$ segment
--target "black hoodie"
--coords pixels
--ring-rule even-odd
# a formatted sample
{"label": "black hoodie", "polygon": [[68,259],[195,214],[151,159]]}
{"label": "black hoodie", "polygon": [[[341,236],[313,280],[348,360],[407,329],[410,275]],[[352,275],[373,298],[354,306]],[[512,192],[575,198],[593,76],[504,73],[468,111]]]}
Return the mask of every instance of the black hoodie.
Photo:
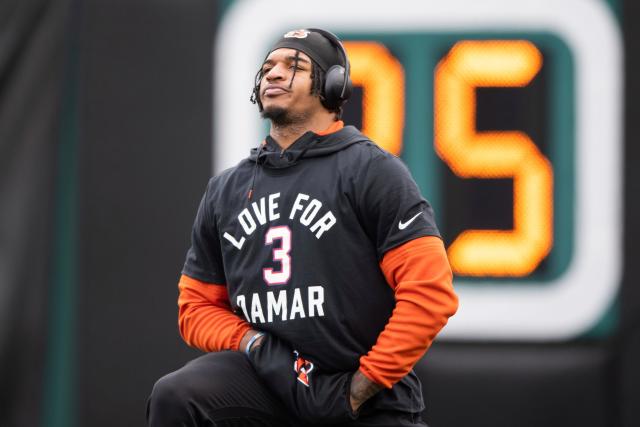
{"label": "black hoodie", "polygon": [[[359,357],[368,352],[385,326],[395,305],[394,296],[379,267],[379,262],[387,251],[415,238],[438,234],[430,205],[423,198],[405,166],[399,159],[383,150],[352,126],[347,126],[336,132],[321,136],[308,131],[284,151],[270,137],[245,160],[210,180],[196,217],[183,274],[207,283],[226,284],[233,310],[260,330],[268,332],[294,347],[303,356],[326,372],[353,372],[359,368]],[[412,372],[390,390],[385,390],[372,399],[375,407],[418,412],[424,408],[418,378]]]}

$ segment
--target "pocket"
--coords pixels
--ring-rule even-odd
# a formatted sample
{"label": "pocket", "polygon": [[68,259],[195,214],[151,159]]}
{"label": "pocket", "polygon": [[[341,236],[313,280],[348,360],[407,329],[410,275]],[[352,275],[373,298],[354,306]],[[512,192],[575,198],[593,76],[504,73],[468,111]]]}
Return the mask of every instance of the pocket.
{"label": "pocket", "polygon": [[277,338],[267,334],[259,346],[249,353],[249,359],[252,365],[269,390],[282,401],[284,405],[294,416],[307,423],[327,423],[331,424],[355,420],[359,414],[352,412],[350,401],[350,388],[352,373],[327,373],[322,371],[321,367],[306,359],[283,342]]}
{"label": "pocket", "polygon": [[358,414],[352,411],[350,403],[350,384],[352,373],[326,374],[318,372],[310,381],[309,388],[298,384],[296,392],[296,399],[298,406],[298,415],[300,419],[306,422],[321,422],[330,424],[351,421],[357,419]]}

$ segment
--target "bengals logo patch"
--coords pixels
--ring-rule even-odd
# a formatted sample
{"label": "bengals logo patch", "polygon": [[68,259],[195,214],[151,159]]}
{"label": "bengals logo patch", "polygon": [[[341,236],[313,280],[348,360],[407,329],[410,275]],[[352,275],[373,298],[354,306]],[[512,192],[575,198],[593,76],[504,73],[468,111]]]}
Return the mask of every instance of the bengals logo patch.
{"label": "bengals logo patch", "polygon": [[297,380],[307,387],[309,387],[309,376],[314,368],[314,363],[307,361],[303,358],[300,355],[297,351],[294,351],[295,360],[294,361],[294,370],[297,374]]}
{"label": "bengals logo patch", "polygon": [[309,31],[302,29],[297,29],[299,30],[295,30],[287,32],[284,36],[284,38],[297,38],[301,39],[305,38],[309,35]]}

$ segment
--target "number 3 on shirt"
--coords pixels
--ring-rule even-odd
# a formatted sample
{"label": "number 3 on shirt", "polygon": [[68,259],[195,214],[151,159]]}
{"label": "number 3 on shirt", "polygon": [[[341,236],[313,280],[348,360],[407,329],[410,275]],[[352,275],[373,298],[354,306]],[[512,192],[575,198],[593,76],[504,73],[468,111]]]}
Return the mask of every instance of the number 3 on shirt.
{"label": "number 3 on shirt", "polygon": [[278,226],[269,228],[265,236],[265,245],[273,245],[274,240],[280,240],[280,247],[274,247],[272,251],[273,255],[273,260],[279,262],[281,266],[279,271],[269,268],[263,268],[263,275],[265,282],[269,285],[278,285],[285,284],[289,281],[291,274],[291,258],[289,253],[291,249],[291,231],[288,226]]}

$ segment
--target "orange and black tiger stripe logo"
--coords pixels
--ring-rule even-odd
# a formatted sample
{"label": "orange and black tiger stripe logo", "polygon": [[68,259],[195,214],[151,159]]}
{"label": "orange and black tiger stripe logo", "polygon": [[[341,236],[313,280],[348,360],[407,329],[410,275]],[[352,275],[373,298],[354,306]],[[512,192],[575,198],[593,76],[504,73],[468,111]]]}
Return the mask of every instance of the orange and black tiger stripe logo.
{"label": "orange and black tiger stripe logo", "polygon": [[300,39],[305,38],[309,35],[309,31],[302,29],[297,29],[299,30],[295,30],[287,32],[284,36],[284,38],[298,38]]}
{"label": "orange and black tiger stripe logo", "polygon": [[307,361],[296,351],[294,351],[295,360],[294,361],[294,370],[297,374],[297,380],[309,388],[310,374],[314,368],[314,363]]}

